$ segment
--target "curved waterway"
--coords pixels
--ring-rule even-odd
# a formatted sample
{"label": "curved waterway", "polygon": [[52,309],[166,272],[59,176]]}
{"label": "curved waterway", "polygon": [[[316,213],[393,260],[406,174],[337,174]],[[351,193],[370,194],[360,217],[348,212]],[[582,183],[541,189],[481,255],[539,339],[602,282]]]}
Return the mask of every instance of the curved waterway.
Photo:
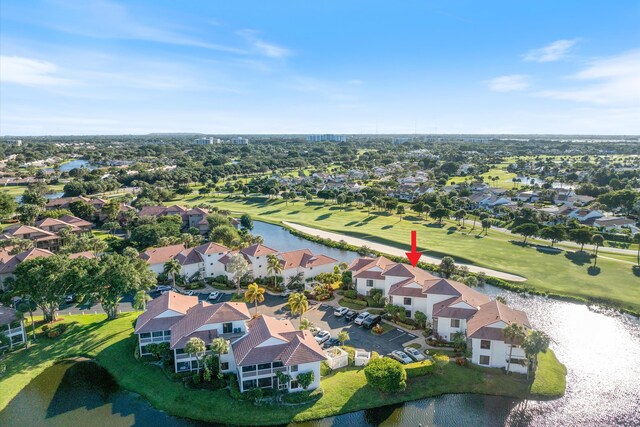
{"label": "curved waterway", "polygon": [[[533,326],[548,333],[553,340],[552,348],[568,370],[566,395],[558,400],[540,402],[479,395],[448,395],[352,413],[301,424],[306,427],[377,426],[514,426],[640,426],[640,320],[611,312],[591,311],[587,306],[540,297],[527,297],[489,286],[477,288],[492,296],[503,295],[511,307],[526,311]],[[84,369],[72,370],[68,361],[48,369],[23,390],[0,415],[0,425],[76,426],[199,426],[203,424],[168,416],[134,395],[119,390],[112,380],[96,380],[93,373]],[[348,262],[358,254],[325,247],[294,236],[280,227],[256,221],[254,233],[263,235],[266,244],[282,251],[309,248],[315,253],[322,253]]]}

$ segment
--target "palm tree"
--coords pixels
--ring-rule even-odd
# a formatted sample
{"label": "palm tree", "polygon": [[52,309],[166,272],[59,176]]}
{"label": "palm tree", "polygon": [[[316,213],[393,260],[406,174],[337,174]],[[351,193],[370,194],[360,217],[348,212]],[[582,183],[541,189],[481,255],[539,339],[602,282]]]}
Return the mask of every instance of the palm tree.
{"label": "palm tree", "polygon": [[244,296],[245,300],[249,303],[255,303],[255,315],[259,314],[258,313],[258,304],[264,302],[264,297],[265,289],[258,286],[255,282],[248,285],[248,288]]}
{"label": "palm tree", "polygon": [[222,354],[226,354],[229,350],[229,344],[227,340],[223,338],[219,337],[212,340],[210,347],[211,351],[212,351],[218,355],[218,370],[219,372],[218,377],[221,378],[221,364],[220,359]]}
{"label": "palm tree", "polygon": [[184,351],[190,355],[195,357],[198,363],[198,370],[201,368],[200,357],[206,350],[205,342],[201,339],[196,337],[191,337],[187,342],[185,346]]}
{"label": "palm tree", "polygon": [[175,289],[176,284],[175,275],[181,271],[181,265],[176,259],[172,259],[164,263],[164,266],[163,270],[165,274],[169,275],[172,279],[173,286]]}
{"label": "palm tree", "polygon": [[592,242],[594,243],[595,249],[594,267],[596,267],[597,261],[598,252],[598,248],[604,243],[604,237],[600,234],[594,234],[592,237]]}
{"label": "palm tree", "polygon": [[462,220],[462,228],[466,227],[465,226],[464,222],[466,214],[467,214],[465,210],[463,209],[459,209],[461,210],[456,211],[455,216],[458,221]]}
{"label": "palm tree", "polygon": [[307,298],[304,294],[296,292],[290,295],[288,299],[288,304],[289,304],[292,316],[298,316],[302,317],[303,314],[307,311],[309,306]]}
{"label": "palm tree", "polygon": [[510,368],[512,356],[512,351],[515,343],[521,343],[526,336],[524,328],[518,324],[512,323],[503,329],[503,333],[504,337],[508,339],[511,343],[510,344],[509,358],[507,368],[507,375],[510,371]]}
{"label": "palm tree", "polygon": [[281,274],[284,268],[281,262],[281,260],[274,255],[267,255],[267,274],[272,275],[274,283],[274,287],[276,287],[276,275]]}
{"label": "palm tree", "polygon": [[237,254],[231,255],[227,264],[227,272],[231,273],[236,283],[237,290],[237,294],[240,295],[241,294],[240,287],[240,283],[243,277],[247,275],[250,271],[250,268],[246,260],[242,254],[238,253]]}
{"label": "palm tree", "polygon": [[338,341],[339,341],[341,346],[345,346],[344,345],[345,342],[350,340],[350,337],[348,332],[343,330],[337,336]]}
{"label": "palm tree", "polygon": [[522,345],[528,360],[530,369],[527,370],[527,380],[529,377],[530,370],[536,371],[538,360],[538,354],[541,352],[546,352],[550,342],[550,337],[543,332],[535,330],[531,330],[526,336]]}
{"label": "palm tree", "polygon": [[402,221],[402,215],[406,214],[405,213],[405,207],[402,205],[401,205],[397,207],[397,211],[396,211],[400,218],[400,221]]}
{"label": "palm tree", "polygon": [[142,290],[138,291],[137,291],[134,297],[134,301],[133,306],[136,311],[142,311],[146,310],[146,303],[152,299],[147,293],[146,291]]}
{"label": "palm tree", "polygon": [[307,330],[311,329],[314,325],[309,319],[303,318],[300,320],[299,330]]}

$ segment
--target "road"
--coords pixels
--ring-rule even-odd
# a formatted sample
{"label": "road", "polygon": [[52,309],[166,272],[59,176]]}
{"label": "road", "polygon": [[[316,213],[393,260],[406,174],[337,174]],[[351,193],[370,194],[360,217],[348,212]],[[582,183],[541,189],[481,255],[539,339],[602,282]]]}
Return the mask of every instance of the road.
{"label": "road", "polygon": [[[317,229],[289,222],[283,221],[283,224],[294,229],[304,233],[332,240],[337,242],[344,241],[350,245],[359,246],[365,245],[375,251],[395,256],[405,257],[405,252],[410,248],[402,249],[377,243],[363,239]],[[514,282],[522,282],[527,281],[525,277],[473,265],[458,263],[459,266],[466,266],[471,272],[478,273],[485,273],[486,275]],[[439,258],[423,255],[420,261],[438,265],[442,259]]]}

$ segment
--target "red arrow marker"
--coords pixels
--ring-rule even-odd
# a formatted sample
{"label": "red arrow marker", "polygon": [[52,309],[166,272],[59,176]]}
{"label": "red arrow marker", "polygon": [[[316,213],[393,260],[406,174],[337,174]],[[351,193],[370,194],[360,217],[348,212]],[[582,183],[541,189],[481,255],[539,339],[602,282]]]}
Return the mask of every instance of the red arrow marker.
{"label": "red arrow marker", "polygon": [[414,230],[412,231],[411,232],[411,252],[406,252],[406,255],[408,259],[414,268],[416,266],[422,254],[421,252],[417,252],[417,242],[416,231]]}

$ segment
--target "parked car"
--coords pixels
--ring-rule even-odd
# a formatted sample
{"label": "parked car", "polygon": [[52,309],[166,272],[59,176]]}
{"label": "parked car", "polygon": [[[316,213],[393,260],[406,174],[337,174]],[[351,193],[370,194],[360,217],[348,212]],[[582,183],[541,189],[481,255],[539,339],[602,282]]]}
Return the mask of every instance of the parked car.
{"label": "parked car", "polygon": [[354,320],[357,316],[358,314],[356,311],[352,310],[348,310],[346,314],[344,315],[344,319],[349,322]]}
{"label": "parked car", "polygon": [[309,328],[309,330],[313,336],[315,336],[321,331],[318,327],[314,326],[313,326]]}
{"label": "parked car", "polygon": [[197,293],[193,290],[186,290],[184,293],[184,295],[188,296],[192,296],[196,294]]}
{"label": "parked car", "polygon": [[284,298],[287,298],[292,294],[296,292],[290,289],[287,289],[281,293],[280,296]]}
{"label": "parked car", "polygon": [[355,319],[354,323],[358,325],[361,325],[365,319],[369,316],[370,316],[370,313],[369,313],[365,311],[365,312],[360,313]]}
{"label": "parked car", "polygon": [[73,303],[75,300],[75,296],[72,294],[68,294],[70,295],[65,296],[65,302],[68,303]]}
{"label": "parked car", "polygon": [[404,347],[404,352],[412,359],[415,361],[420,361],[425,360],[425,357],[421,352],[414,348],[410,347],[406,347],[405,349]]}
{"label": "parked car", "polygon": [[220,296],[220,292],[216,291],[214,291],[210,293],[208,297],[209,300],[217,300]]}
{"label": "parked car", "polygon": [[412,363],[413,361],[407,354],[402,351],[396,350],[391,352],[388,356],[404,364]]}
{"label": "parked car", "polygon": [[348,308],[344,307],[339,307],[334,311],[334,315],[337,317],[340,317],[346,314],[349,310]]}
{"label": "parked car", "polygon": [[370,329],[374,326],[380,324],[382,319],[380,315],[369,315],[362,323],[362,327],[368,329]]}
{"label": "parked car", "polygon": [[330,339],[330,333],[327,331],[321,331],[316,334],[315,339],[318,343],[319,344],[321,344],[325,342]]}
{"label": "parked car", "polygon": [[332,347],[337,346],[341,343],[340,342],[336,337],[332,337],[324,343],[323,348],[327,349],[328,348]]}
{"label": "parked car", "polygon": [[171,286],[165,285],[160,285],[156,287],[154,291],[159,293],[166,292],[170,290],[171,290]]}

